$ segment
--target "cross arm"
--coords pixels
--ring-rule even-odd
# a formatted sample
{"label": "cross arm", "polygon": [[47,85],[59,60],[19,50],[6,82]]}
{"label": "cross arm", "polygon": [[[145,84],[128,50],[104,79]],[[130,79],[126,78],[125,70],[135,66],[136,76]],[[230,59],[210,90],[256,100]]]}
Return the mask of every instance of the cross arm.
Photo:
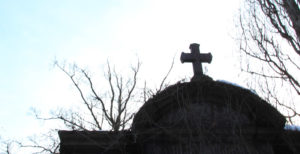
{"label": "cross arm", "polygon": [[211,63],[212,59],[212,54],[211,53],[207,53],[205,54],[201,54],[200,59],[201,62],[204,62]]}
{"label": "cross arm", "polygon": [[186,53],[182,52],[181,55],[180,59],[182,63],[187,62],[194,62],[198,60],[198,61],[203,62],[211,63],[212,59],[212,55],[211,53],[203,54],[199,55],[199,56],[188,53]]}
{"label": "cross arm", "polygon": [[182,52],[181,54],[180,61],[181,59],[181,63],[188,62],[193,62],[195,60],[194,56],[189,53],[186,53]]}

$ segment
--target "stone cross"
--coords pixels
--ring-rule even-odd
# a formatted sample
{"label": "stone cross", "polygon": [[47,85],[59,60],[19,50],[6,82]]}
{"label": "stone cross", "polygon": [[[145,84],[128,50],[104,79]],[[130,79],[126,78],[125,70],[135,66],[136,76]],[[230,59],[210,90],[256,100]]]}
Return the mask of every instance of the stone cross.
{"label": "stone cross", "polygon": [[193,76],[192,80],[196,80],[202,77],[203,76],[202,63],[205,62],[210,63],[212,61],[212,57],[211,53],[204,54],[200,54],[199,46],[201,45],[194,43],[190,45],[190,47],[191,53],[186,53],[182,52],[180,59],[182,63],[187,62],[191,62],[193,64],[194,78]]}

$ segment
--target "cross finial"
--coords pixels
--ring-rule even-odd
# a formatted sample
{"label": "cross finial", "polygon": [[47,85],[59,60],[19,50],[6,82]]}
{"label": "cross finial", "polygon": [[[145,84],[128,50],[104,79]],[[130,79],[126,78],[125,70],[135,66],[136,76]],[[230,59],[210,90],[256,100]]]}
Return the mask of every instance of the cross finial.
{"label": "cross finial", "polygon": [[190,47],[191,53],[186,53],[182,52],[180,59],[182,63],[186,62],[190,62],[194,65],[193,66],[194,75],[192,79],[193,81],[196,80],[200,79],[203,75],[202,64],[204,62],[210,63],[212,61],[212,57],[211,53],[204,54],[200,54],[199,46],[201,45],[194,43],[190,45]]}

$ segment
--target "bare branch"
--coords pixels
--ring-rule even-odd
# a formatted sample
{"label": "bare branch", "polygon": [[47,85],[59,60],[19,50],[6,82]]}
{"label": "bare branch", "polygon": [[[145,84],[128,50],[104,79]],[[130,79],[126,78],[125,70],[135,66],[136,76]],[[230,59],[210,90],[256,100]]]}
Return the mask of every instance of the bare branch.
{"label": "bare branch", "polygon": [[[93,106],[88,102],[84,95],[82,90],[79,86],[77,82],[76,82],[74,78],[75,74],[71,74],[68,72],[62,67],[58,64],[55,65],[66,74],[71,80],[74,86],[75,86],[79,93],[81,98],[82,99],[84,103],[94,120],[96,124],[100,131],[102,128],[99,123],[97,118],[93,110]],[[90,87],[93,93],[98,100],[102,101],[103,100],[99,99],[95,91],[94,92],[93,84],[90,78],[87,74],[82,68],[81,71],[88,80],[90,85]],[[77,66],[75,65],[72,67],[74,68]],[[105,110],[105,106],[103,109]]]}
{"label": "bare branch", "polygon": [[175,56],[174,56],[170,67],[167,73],[164,77],[162,81],[161,82],[160,86],[156,93],[161,92],[161,91],[165,85],[165,82],[170,73],[173,68]]}
{"label": "bare branch", "polygon": [[[34,153],[42,154],[46,153],[53,154],[59,154],[59,142],[57,138],[52,135],[55,135],[51,133],[55,133],[56,136],[56,131],[51,131],[46,134],[43,134],[38,140],[35,138],[29,138],[29,141],[32,143],[25,143],[27,144],[20,142],[15,142],[22,148],[31,148],[36,150],[39,151]],[[46,139],[50,141],[47,143],[42,142]]]}
{"label": "bare branch", "polygon": [[[105,113],[106,113],[105,105],[104,104],[102,100],[97,94],[95,91],[92,80],[91,79],[88,75],[85,70],[81,69],[81,71],[88,80],[90,87],[90,89],[94,95],[95,99],[96,97],[98,101],[99,100],[101,104],[103,104],[102,106],[104,114]],[[94,120],[99,130],[103,129],[102,128],[93,110],[93,107],[84,101],[87,107],[90,112],[90,113]],[[75,86],[79,88],[76,89],[80,89],[79,87],[75,85]]]}
{"label": "bare branch", "polygon": [[[240,37],[240,51],[242,59],[243,58],[247,60],[245,62],[241,62],[242,66],[241,70],[251,74],[249,82],[253,82],[259,89],[260,94],[270,101],[270,102],[284,108],[288,111],[287,119],[291,121],[291,118],[299,116],[297,109],[281,99],[278,99],[284,95],[288,95],[299,98],[300,94],[300,77],[298,72],[300,69],[300,65],[299,61],[300,57],[300,48],[298,22],[300,23],[299,13],[300,11],[299,6],[300,4],[294,0],[288,0],[284,1],[276,0],[245,0],[245,12],[241,11],[239,19]],[[280,89],[272,90],[270,84],[279,88],[283,85],[290,88],[291,91],[285,91],[286,94],[279,93]],[[261,84],[260,80],[267,81]],[[293,99],[288,100],[293,102]]]}
{"label": "bare branch", "polygon": [[[110,108],[109,114],[111,118],[112,116],[113,118],[113,109],[114,103],[113,103],[115,100],[115,92],[112,82],[112,75],[110,65],[108,61],[107,60],[108,72],[108,80],[111,92]],[[112,121],[114,120],[110,119],[111,122],[114,122]]]}

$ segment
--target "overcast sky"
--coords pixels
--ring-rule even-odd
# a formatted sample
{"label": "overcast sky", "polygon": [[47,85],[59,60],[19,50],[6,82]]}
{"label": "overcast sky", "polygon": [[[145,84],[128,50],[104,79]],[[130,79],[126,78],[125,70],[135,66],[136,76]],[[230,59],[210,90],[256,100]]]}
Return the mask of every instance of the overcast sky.
{"label": "overcast sky", "polygon": [[238,54],[236,49],[237,45],[233,38],[235,34],[234,26],[234,18],[238,11],[239,5],[239,0],[220,1],[194,0],[93,0],[47,0],[22,0],[16,1],[0,0],[0,89],[0,135],[4,138],[15,138],[28,136],[43,129],[44,124],[36,121],[30,112],[30,108],[37,108],[46,111],[72,103],[76,100],[80,101],[73,89],[71,83],[64,74],[53,66],[54,59],[71,63],[75,62],[83,67],[88,67],[93,72],[102,72],[107,60],[121,70],[129,70],[130,64],[135,64],[138,58],[142,63],[140,78],[142,83],[146,79],[155,86],[167,71],[175,56],[175,65],[170,79],[175,81],[185,77],[193,77],[191,64],[181,64],[179,58],[182,51],[189,52],[189,43],[199,43],[201,53],[211,52],[213,56],[212,64],[206,65],[208,75],[215,79],[221,79],[242,84],[238,77]]}

